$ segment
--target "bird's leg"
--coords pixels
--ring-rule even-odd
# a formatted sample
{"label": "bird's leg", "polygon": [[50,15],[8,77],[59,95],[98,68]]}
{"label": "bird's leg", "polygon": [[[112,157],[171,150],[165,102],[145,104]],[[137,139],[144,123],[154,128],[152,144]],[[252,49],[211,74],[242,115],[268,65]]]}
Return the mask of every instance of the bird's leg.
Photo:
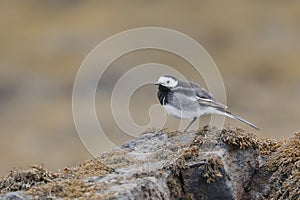
{"label": "bird's leg", "polygon": [[197,118],[198,117],[194,117],[193,119],[184,131],[185,133],[189,128],[193,123],[194,123]]}

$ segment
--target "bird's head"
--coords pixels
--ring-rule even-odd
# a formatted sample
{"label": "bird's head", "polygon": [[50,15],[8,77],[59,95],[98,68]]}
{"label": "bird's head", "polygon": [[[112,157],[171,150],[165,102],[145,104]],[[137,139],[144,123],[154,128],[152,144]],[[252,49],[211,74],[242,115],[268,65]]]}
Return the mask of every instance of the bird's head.
{"label": "bird's head", "polygon": [[164,75],[162,76],[161,76],[155,84],[158,85],[160,85],[171,89],[172,88],[176,87],[178,84],[178,79],[175,78],[175,77],[168,75]]}

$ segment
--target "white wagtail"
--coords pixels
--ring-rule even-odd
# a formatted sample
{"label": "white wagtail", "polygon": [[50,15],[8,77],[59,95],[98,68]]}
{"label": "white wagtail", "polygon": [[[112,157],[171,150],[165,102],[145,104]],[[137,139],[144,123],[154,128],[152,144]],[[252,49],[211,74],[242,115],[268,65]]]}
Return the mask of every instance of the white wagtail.
{"label": "white wagtail", "polygon": [[224,115],[229,117],[240,121],[252,127],[257,130],[260,130],[255,125],[227,111],[227,106],[215,101],[214,97],[207,91],[199,85],[193,82],[188,81],[188,82],[180,80],[170,75],[161,76],[155,84],[158,85],[158,90],[157,95],[161,105],[164,107],[168,114],[174,117],[185,119],[193,119],[184,131],[187,131],[190,126],[194,123],[197,118],[203,115],[213,114]]}

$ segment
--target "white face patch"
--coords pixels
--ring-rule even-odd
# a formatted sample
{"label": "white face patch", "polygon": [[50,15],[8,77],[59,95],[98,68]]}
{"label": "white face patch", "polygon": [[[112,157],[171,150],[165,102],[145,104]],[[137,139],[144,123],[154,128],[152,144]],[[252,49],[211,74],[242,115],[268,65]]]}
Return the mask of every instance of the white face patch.
{"label": "white face patch", "polygon": [[163,86],[170,88],[176,87],[178,84],[178,80],[176,80],[170,77],[163,76],[159,78],[158,83]]}

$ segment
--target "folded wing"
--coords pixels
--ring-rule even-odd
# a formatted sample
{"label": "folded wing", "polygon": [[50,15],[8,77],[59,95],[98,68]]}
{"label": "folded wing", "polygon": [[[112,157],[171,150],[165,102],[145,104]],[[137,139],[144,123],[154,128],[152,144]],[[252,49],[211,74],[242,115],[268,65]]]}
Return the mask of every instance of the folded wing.
{"label": "folded wing", "polygon": [[227,106],[221,103],[217,102],[211,94],[199,85],[195,83],[191,82],[190,81],[191,88],[193,88],[196,95],[196,99],[198,100],[199,104],[204,105],[209,105],[215,107],[217,107],[225,109],[227,108]]}

